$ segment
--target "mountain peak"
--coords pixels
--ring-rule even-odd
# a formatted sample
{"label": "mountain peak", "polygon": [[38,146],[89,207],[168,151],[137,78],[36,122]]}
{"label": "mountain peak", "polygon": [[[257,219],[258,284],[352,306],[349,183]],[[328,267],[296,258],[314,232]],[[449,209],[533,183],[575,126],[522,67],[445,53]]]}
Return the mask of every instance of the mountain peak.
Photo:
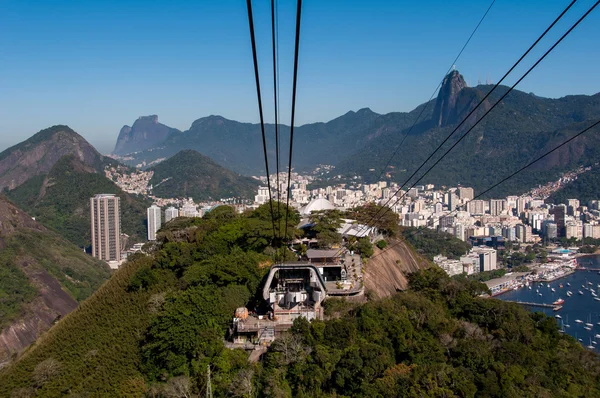
{"label": "mountain peak", "polygon": [[67,126],[57,125],[40,131],[28,139],[0,153],[0,190],[7,188],[11,190],[22,184],[32,177],[48,173],[59,159],[66,155],[73,155],[86,164],[95,167],[101,163],[103,158],[94,147],[90,144],[80,135]]}
{"label": "mountain peak", "polygon": [[124,125],[121,129],[113,153],[119,155],[124,155],[131,152],[141,151],[155,147],[163,143],[170,133],[180,131],[159,123],[158,115],[149,115],[147,116],[141,116],[134,122],[132,126]]}
{"label": "mountain peak", "polygon": [[436,127],[442,127],[449,124],[449,117],[455,107],[458,95],[462,89],[468,87],[462,75],[457,70],[453,70],[449,74],[445,76],[438,94],[432,118]]}

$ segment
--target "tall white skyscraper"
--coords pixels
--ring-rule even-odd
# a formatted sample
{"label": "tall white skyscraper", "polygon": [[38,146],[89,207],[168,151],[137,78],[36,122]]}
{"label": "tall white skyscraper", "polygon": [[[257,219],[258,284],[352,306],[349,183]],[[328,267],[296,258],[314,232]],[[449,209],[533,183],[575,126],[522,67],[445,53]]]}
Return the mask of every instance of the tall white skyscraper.
{"label": "tall white skyscraper", "polygon": [[121,232],[120,217],[120,206],[119,197],[113,194],[99,194],[90,199],[91,221],[92,255],[100,260],[109,261],[120,261],[121,257],[121,253],[120,236]]}
{"label": "tall white skyscraper", "polygon": [[156,232],[160,229],[161,225],[161,208],[154,204],[149,208],[147,210],[148,232],[148,240],[151,241],[156,240]]}
{"label": "tall white skyscraper", "polygon": [[177,209],[176,208],[171,206],[165,210],[165,223],[166,223],[173,219],[178,217],[179,213]]}

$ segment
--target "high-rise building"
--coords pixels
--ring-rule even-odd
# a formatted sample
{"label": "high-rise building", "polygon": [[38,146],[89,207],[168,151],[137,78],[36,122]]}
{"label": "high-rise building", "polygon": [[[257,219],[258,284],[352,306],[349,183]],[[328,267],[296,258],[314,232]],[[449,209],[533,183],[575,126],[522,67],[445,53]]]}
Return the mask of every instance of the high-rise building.
{"label": "high-rise building", "polygon": [[483,247],[479,246],[472,249],[472,253],[473,253],[479,256],[480,272],[496,270],[497,266],[497,251],[491,248]]}
{"label": "high-rise building", "polygon": [[494,216],[500,215],[506,208],[506,204],[507,204],[506,200],[502,199],[491,199],[489,204],[490,212],[491,215]]}
{"label": "high-rise building", "polygon": [[576,209],[580,207],[580,201],[577,199],[569,199],[567,201],[567,205],[570,207],[574,207],[572,208]]}
{"label": "high-rise building", "polygon": [[165,223],[166,223],[173,219],[178,217],[179,213],[177,209],[176,208],[171,206],[165,210]]}
{"label": "high-rise building", "polygon": [[485,202],[482,200],[472,200],[467,203],[467,211],[472,214],[479,215],[480,215],[484,214],[485,208]]}
{"label": "high-rise building", "polygon": [[181,208],[180,212],[180,216],[185,217],[199,217],[200,215],[195,205],[188,203],[187,203]]}
{"label": "high-rise building", "polygon": [[506,240],[511,241],[516,241],[516,231],[515,227],[507,226],[506,226],[502,228],[502,236],[506,238]]}
{"label": "high-rise building", "polygon": [[458,194],[461,200],[472,200],[474,197],[474,189],[470,187],[459,187],[458,190]]}
{"label": "high-rise building", "polygon": [[147,218],[148,232],[147,230],[148,241],[152,241],[156,240],[156,232],[160,229],[162,221],[161,212],[161,208],[154,204],[147,209]]}
{"label": "high-rise building", "polygon": [[113,194],[99,194],[90,199],[91,223],[92,255],[100,260],[109,261],[120,261],[121,257],[121,250],[120,237],[121,233],[120,216],[120,206],[119,197]]}
{"label": "high-rise building", "polygon": [[557,237],[565,237],[566,233],[565,224],[565,216],[566,210],[564,205],[558,205],[551,209],[550,213],[554,215],[554,221],[557,227]]}
{"label": "high-rise building", "polygon": [[454,223],[455,220],[453,216],[449,215],[445,216],[441,216],[439,220],[440,229],[441,228],[448,228],[453,227]]}
{"label": "high-rise building", "polygon": [[551,239],[556,239],[557,237],[557,227],[556,223],[548,221],[543,222],[544,230],[544,234],[546,238]]}
{"label": "high-rise building", "polygon": [[527,230],[524,224],[517,224],[515,228],[516,238],[518,238],[520,242],[526,242],[528,241]]}
{"label": "high-rise building", "polygon": [[449,211],[454,211],[458,205],[458,197],[453,193],[449,193],[448,200],[448,207]]}
{"label": "high-rise building", "polygon": [[523,198],[521,197],[516,200],[516,216],[518,217],[522,216],[521,215],[525,210],[526,205],[528,202],[526,198]]}
{"label": "high-rise building", "polygon": [[466,240],[465,235],[465,228],[463,224],[457,223],[454,228],[455,229],[454,233],[455,237],[463,241],[465,241]]}
{"label": "high-rise building", "polygon": [[567,239],[574,238],[580,241],[583,237],[583,225],[579,222],[570,222],[566,224],[565,229],[565,236]]}
{"label": "high-rise building", "polygon": [[258,193],[255,197],[255,202],[259,204],[263,204],[267,202],[269,199],[269,192],[268,187],[266,187],[260,186],[258,189]]}

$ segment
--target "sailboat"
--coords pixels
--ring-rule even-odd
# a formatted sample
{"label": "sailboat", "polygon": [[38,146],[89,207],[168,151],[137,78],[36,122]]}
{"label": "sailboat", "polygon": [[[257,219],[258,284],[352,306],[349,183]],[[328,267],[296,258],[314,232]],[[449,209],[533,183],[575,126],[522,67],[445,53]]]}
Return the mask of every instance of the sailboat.
{"label": "sailboat", "polygon": [[568,315],[566,315],[566,323],[563,323],[564,327],[569,328],[570,328],[570,325],[568,323]]}
{"label": "sailboat", "polygon": [[567,286],[571,286],[570,283],[567,282]]}
{"label": "sailboat", "polygon": [[590,328],[590,330],[593,326],[593,324],[591,322],[591,313],[588,317],[588,322],[585,323],[585,326]]}
{"label": "sailboat", "polygon": [[567,293],[566,293],[568,297],[571,297],[572,296],[572,292],[571,291],[567,291]]}
{"label": "sailboat", "polygon": [[556,291],[555,288],[552,288],[551,291],[554,292]]}
{"label": "sailboat", "polygon": [[576,318],[575,323],[581,324],[584,322],[581,320],[577,319]]}

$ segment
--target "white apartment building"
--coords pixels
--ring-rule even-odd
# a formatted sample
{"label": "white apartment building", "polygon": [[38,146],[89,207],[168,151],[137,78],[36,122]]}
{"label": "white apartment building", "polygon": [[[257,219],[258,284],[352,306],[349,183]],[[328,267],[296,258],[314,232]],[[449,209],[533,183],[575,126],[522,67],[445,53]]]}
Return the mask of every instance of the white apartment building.
{"label": "white apartment building", "polygon": [[120,237],[121,233],[120,212],[120,198],[113,194],[98,194],[90,199],[92,253],[93,257],[109,262],[113,261],[118,262],[121,260],[121,246]]}
{"label": "white apartment building", "polygon": [[153,241],[156,240],[156,232],[160,229],[162,222],[161,212],[161,208],[154,204],[147,209],[147,236],[149,241]]}
{"label": "white apartment building", "polygon": [[179,212],[176,208],[171,206],[172,207],[168,207],[165,211],[165,223],[166,223],[179,216]]}

